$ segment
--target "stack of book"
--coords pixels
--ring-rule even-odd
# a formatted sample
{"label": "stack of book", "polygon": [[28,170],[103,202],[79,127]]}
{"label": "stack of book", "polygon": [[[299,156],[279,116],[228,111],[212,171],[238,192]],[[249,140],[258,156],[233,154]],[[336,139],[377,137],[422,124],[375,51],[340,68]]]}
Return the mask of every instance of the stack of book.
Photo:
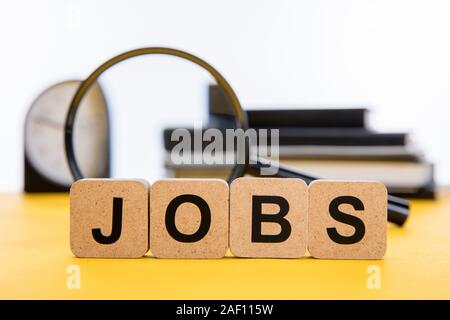
{"label": "stack of book", "polygon": [[[390,193],[403,197],[416,198],[434,198],[435,192],[433,165],[427,161],[422,153],[411,145],[407,133],[385,133],[377,132],[367,127],[368,110],[363,108],[341,109],[258,109],[246,111],[250,128],[259,129],[279,129],[279,160],[281,164],[299,170],[313,176],[330,179],[359,180],[375,180],[383,182]],[[229,112],[230,108],[223,93],[215,85],[209,88],[209,104],[210,122],[209,127],[224,128],[233,126]],[[229,171],[229,165],[175,165],[167,156],[166,167],[173,171],[175,177],[226,177]],[[169,153],[174,144],[169,141],[171,129],[166,129],[164,136],[166,149]]]}

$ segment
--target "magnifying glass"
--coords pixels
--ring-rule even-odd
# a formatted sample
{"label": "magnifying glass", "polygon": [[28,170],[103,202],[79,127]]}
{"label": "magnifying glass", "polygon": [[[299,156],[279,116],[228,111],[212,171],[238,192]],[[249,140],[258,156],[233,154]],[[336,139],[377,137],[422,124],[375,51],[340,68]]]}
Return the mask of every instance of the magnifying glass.
{"label": "magnifying glass", "polygon": [[[129,51],[112,58],[104,63],[89,75],[87,79],[82,82],[72,100],[66,117],[64,135],[66,156],[69,168],[74,181],[85,178],[76,159],[76,151],[74,145],[74,125],[76,116],[84,96],[88,93],[90,88],[98,81],[100,76],[106,71],[112,67],[124,61],[137,57],[151,55],[159,55],[175,57],[188,61],[200,67],[204,70],[208,72],[227,97],[232,108],[230,113],[231,117],[231,121],[236,129],[240,129],[245,132],[248,128],[248,124],[246,115],[235,93],[230,85],[222,75],[213,67],[205,61],[189,53],[179,50],[161,47],[148,47]],[[269,160],[254,154],[250,154],[250,143],[249,139],[244,139],[243,150],[237,150],[242,152],[244,156],[244,161],[235,161],[228,175],[228,182],[231,183],[234,179],[248,174],[256,176],[260,176],[262,170],[268,167],[277,168],[273,172],[273,177],[285,178],[298,178],[303,180],[308,183],[319,178],[303,172],[286,167],[272,160]],[[399,198],[388,194],[388,221],[400,226],[404,224],[408,217],[409,213],[409,201]]]}

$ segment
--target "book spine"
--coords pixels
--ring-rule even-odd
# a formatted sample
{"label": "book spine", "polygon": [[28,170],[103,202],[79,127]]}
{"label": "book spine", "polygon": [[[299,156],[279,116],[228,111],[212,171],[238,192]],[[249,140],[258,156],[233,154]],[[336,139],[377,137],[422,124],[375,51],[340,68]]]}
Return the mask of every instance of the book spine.
{"label": "book spine", "polygon": [[281,109],[279,110],[248,110],[247,115],[250,127],[293,127],[316,128],[365,128],[365,119],[366,109],[295,109],[291,110],[287,109]]}
{"label": "book spine", "polygon": [[284,132],[283,128],[280,128],[279,135],[279,142],[280,146],[293,146],[297,145],[306,146],[402,146],[406,145],[407,135],[403,133],[378,133],[368,132],[357,134],[346,133],[322,134],[311,134],[299,132],[295,134]]}

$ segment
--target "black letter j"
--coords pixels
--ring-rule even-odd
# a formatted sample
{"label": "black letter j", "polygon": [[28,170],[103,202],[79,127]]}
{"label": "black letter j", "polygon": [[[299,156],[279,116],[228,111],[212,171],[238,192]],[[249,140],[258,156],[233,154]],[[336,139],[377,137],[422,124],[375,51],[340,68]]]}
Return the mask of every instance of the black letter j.
{"label": "black letter j", "polygon": [[112,226],[112,230],[110,236],[104,236],[99,228],[92,229],[92,234],[94,238],[98,243],[103,244],[111,244],[115,242],[120,238],[122,225],[122,219],[123,199],[114,197],[113,200],[113,207]]}

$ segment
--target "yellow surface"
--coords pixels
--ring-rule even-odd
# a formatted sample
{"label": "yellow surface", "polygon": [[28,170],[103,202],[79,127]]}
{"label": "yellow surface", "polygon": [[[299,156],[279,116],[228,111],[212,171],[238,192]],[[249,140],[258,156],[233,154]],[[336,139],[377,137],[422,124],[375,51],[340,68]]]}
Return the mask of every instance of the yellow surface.
{"label": "yellow surface", "polygon": [[[69,250],[69,199],[67,195],[0,195],[0,299],[95,299],[295,299],[339,299],[450,298],[450,198],[437,201],[413,201],[410,221],[404,228],[390,227],[388,233],[388,252],[383,261],[330,261],[305,258],[292,260],[276,259],[238,259],[229,257],[217,260],[163,260],[146,257],[134,260],[106,259],[75,259]],[[81,272],[81,290],[69,290],[66,285],[68,275],[66,271],[69,265],[79,265]],[[370,265],[378,265],[381,271],[381,288],[369,290],[366,284],[368,278],[367,269]]]}

